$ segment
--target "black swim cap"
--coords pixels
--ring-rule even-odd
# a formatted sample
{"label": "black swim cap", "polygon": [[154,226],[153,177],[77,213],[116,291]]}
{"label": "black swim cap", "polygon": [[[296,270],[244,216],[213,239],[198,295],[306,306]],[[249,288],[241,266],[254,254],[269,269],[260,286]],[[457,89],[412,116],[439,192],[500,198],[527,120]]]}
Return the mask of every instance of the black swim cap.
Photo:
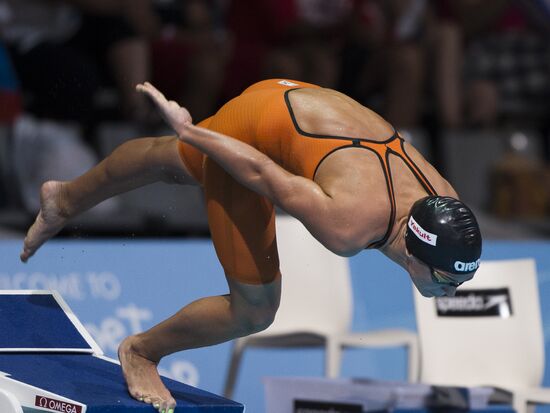
{"label": "black swim cap", "polygon": [[470,208],[460,201],[452,197],[430,196],[415,202],[410,211],[405,238],[408,251],[422,262],[436,269],[456,274],[462,274],[476,271],[479,266],[482,246],[482,240],[480,230],[476,219]]}

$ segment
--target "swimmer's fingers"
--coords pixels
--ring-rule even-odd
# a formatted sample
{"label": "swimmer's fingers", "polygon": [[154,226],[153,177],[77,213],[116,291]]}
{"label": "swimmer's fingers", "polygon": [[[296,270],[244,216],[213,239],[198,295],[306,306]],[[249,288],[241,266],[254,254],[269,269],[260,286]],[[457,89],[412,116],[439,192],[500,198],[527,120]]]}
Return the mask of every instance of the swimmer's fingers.
{"label": "swimmer's fingers", "polygon": [[154,102],[165,121],[179,134],[183,131],[186,125],[191,123],[192,119],[190,113],[184,108],[174,101],[168,101],[162,93],[151,84],[148,82],[136,86],[136,90],[149,96],[153,102]]}
{"label": "swimmer's fingers", "polygon": [[167,99],[165,97],[158,89],[148,82],[141,83],[136,86],[136,90],[147,95],[159,106],[161,106],[167,103]]}

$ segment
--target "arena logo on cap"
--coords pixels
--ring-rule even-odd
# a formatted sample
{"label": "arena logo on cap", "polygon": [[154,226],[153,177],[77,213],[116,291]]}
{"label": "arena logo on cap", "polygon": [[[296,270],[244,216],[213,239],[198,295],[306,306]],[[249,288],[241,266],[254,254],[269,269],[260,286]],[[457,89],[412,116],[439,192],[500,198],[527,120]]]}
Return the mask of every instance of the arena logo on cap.
{"label": "arena logo on cap", "polygon": [[82,406],[58,400],[57,400],[42,396],[35,396],[35,406],[38,407],[60,412],[65,413],[82,413]]}
{"label": "arena logo on cap", "polygon": [[420,240],[433,246],[436,246],[437,242],[437,235],[436,235],[425,230],[416,222],[412,216],[409,218],[408,225],[413,232]]}
{"label": "arena logo on cap", "polygon": [[465,272],[471,272],[477,270],[480,264],[480,259],[476,260],[477,261],[467,263],[459,261],[455,261],[454,266],[454,267],[456,271]]}

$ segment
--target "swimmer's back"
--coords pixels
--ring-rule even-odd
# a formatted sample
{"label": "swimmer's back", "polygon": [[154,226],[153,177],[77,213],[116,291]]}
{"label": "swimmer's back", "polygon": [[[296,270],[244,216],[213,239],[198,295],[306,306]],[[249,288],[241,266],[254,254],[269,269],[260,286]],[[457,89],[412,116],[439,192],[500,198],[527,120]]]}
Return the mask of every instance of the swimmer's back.
{"label": "swimmer's back", "polygon": [[[269,79],[257,83],[244,90],[242,94],[228,102],[213,116],[202,122],[199,125],[240,140],[256,148],[293,174],[313,179],[320,164],[329,155],[337,150],[352,146],[355,139],[381,142],[392,138],[395,132],[390,124],[374,112],[348,97],[336,91],[304,82],[280,79]],[[204,155],[190,146],[182,143],[179,148],[182,158],[195,177],[202,183],[201,171],[204,160]]]}

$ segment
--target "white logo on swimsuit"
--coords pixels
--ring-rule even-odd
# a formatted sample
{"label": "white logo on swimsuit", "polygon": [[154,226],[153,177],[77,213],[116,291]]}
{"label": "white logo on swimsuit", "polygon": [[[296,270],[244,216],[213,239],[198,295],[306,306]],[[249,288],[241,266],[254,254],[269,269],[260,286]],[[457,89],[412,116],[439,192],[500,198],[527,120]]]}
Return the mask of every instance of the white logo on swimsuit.
{"label": "white logo on swimsuit", "polygon": [[436,246],[437,242],[437,235],[431,233],[425,230],[416,222],[412,216],[411,216],[408,222],[408,226],[419,239],[424,242],[433,246]]}
{"label": "white logo on swimsuit", "polygon": [[286,80],[282,80],[277,83],[285,86],[300,86],[296,83],[294,83]]}
{"label": "white logo on swimsuit", "polygon": [[456,271],[465,272],[471,272],[477,270],[480,264],[480,259],[477,260],[473,262],[471,262],[466,263],[459,261],[455,261],[454,266],[454,267]]}

